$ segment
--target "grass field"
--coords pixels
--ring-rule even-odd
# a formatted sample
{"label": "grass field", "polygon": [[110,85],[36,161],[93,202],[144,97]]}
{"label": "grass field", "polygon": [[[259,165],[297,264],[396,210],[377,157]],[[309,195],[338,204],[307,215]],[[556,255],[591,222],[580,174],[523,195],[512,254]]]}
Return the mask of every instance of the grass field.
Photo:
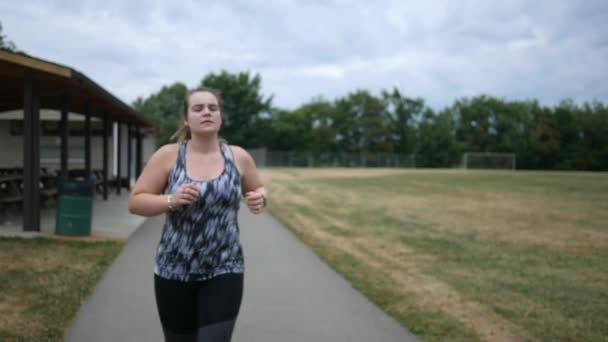
{"label": "grass field", "polygon": [[260,173],[271,194],[270,212],[283,222],[358,289],[414,333],[427,341],[524,341],[528,340],[551,341],[605,341],[608,334],[608,173],[519,172],[440,170],[265,169]]}
{"label": "grass field", "polygon": [[18,238],[0,238],[0,341],[62,341],[64,332],[74,317],[83,301],[91,292],[103,273],[120,251],[125,242],[119,241],[67,241],[45,238],[28,239]]}

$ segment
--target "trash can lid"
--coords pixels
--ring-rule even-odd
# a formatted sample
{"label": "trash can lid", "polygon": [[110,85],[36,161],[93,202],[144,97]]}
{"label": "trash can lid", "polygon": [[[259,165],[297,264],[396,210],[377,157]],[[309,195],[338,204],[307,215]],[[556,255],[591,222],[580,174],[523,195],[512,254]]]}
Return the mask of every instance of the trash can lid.
{"label": "trash can lid", "polygon": [[94,186],[94,183],[90,181],[78,180],[69,179],[65,179],[60,181],[58,185],[58,189],[59,195],[71,195],[92,197],[94,192],[93,190]]}

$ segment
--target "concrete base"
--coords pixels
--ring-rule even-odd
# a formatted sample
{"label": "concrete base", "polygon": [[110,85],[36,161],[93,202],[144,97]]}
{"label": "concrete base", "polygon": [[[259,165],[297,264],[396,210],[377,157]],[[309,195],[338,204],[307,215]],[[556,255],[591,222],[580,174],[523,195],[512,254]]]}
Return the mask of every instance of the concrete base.
{"label": "concrete base", "polygon": [[[145,221],[144,217],[133,215],[128,212],[128,192],[123,191],[121,195],[110,194],[105,202],[100,195],[96,195],[93,205],[92,238],[103,238],[126,239]],[[54,203],[49,203],[46,208],[42,208],[41,213],[41,232],[24,232],[22,229],[22,217],[14,214],[10,214],[0,218],[0,236],[38,237],[39,236],[53,236],[55,231],[55,221],[56,209]]]}

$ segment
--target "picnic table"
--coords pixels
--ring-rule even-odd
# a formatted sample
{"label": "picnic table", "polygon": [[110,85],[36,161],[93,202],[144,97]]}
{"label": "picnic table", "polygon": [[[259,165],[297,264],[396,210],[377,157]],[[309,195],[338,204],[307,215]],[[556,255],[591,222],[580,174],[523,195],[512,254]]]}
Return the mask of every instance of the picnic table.
{"label": "picnic table", "polygon": [[[23,169],[15,168],[5,168],[0,170],[0,212],[11,205],[20,206],[23,201],[24,183]],[[41,168],[39,186],[39,193],[43,202],[49,199],[55,198],[58,194],[58,184],[60,176],[54,173],[47,172],[46,168]],[[86,177],[94,181],[93,185],[97,193],[103,193],[103,170],[92,170],[90,178],[86,175],[85,169],[73,169],[68,171],[68,178],[84,180]],[[109,180],[108,183],[111,186],[119,186],[119,180]]]}
{"label": "picnic table", "polygon": [[[14,204],[18,205],[23,202],[24,182],[24,177],[22,173],[12,173],[8,174],[4,174],[0,175],[0,208],[4,209],[4,208]],[[57,175],[45,172],[40,174],[39,191],[41,197],[43,201],[54,197],[58,194],[57,183]]]}
{"label": "picnic table", "polygon": [[23,200],[23,188],[23,174],[8,174],[6,175],[0,175],[0,204],[7,204],[19,202]]}

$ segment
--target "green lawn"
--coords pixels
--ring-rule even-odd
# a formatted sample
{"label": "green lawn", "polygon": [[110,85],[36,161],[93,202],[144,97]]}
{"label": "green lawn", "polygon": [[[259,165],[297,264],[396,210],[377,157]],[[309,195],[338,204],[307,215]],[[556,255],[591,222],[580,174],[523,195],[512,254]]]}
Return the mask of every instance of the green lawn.
{"label": "green lawn", "polygon": [[62,341],[64,332],[71,322],[84,300],[91,292],[106,269],[118,254],[125,242],[120,241],[67,241],[45,238],[24,239],[20,238],[0,238],[0,341]]}
{"label": "green lawn", "polygon": [[261,175],[270,191],[270,212],[285,223],[323,258],[369,298],[423,339],[461,341],[480,340],[603,341],[608,334],[608,173],[514,172],[443,170],[352,170],[266,169]]}

